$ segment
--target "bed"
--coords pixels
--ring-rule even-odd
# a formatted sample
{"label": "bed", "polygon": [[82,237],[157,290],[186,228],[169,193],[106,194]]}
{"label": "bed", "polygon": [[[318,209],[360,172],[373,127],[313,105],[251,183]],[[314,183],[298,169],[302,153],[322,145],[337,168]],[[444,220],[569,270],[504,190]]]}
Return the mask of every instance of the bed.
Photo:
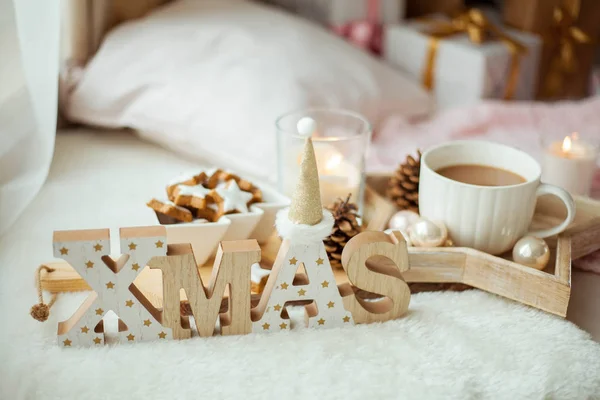
{"label": "bed", "polygon": [[320,332],[296,331],[281,335],[201,338],[178,342],[112,346],[100,349],[64,349],[56,346],[56,324],[70,315],[85,297],[83,293],[60,295],[46,323],[39,323],[28,316],[29,308],[36,300],[32,274],[38,265],[50,259],[52,230],[146,225],[151,222],[143,204],[154,191],[162,189],[162,182],[179,171],[197,165],[126,133],[79,129],[58,135],[54,162],[46,185],[12,230],[0,242],[0,314],[5,317],[0,332],[0,381],[0,397],[13,399],[112,398],[236,398],[296,398],[307,397],[361,399],[366,398],[591,398],[600,391],[600,348],[587,334],[568,321],[477,291],[458,293],[423,293],[412,297],[410,311],[406,318],[386,323]]}
{"label": "bed", "polygon": [[[128,131],[80,127],[60,130],[48,180],[36,198],[8,233],[0,238],[0,313],[4,318],[0,333],[0,398],[27,399],[198,398],[341,398],[350,399],[381,398],[426,399],[504,398],[561,399],[599,398],[600,390],[600,347],[588,334],[570,322],[476,290],[459,293],[424,293],[413,296],[408,316],[388,323],[317,332],[302,330],[268,336],[252,335],[116,346],[92,349],[64,349],[56,346],[56,323],[69,317],[84,299],[85,293],[60,295],[48,321],[40,324],[29,316],[29,307],[37,301],[33,274],[38,265],[51,259],[52,230],[146,225],[154,222],[143,205],[152,194],[163,189],[164,182],[182,170],[204,166],[145,141]],[[576,286],[591,290],[598,275],[574,273],[573,318],[585,321],[586,294]],[[159,2],[127,1],[126,16],[136,16]],[[80,56],[71,55],[84,63],[93,52],[84,46]],[[102,26],[107,27],[120,19],[102,16]],[[95,47],[105,28],[88,37]],[[105,1],[74,2],[87,5],[113,4]],[[84,14],[98,16],[88,8]]]}

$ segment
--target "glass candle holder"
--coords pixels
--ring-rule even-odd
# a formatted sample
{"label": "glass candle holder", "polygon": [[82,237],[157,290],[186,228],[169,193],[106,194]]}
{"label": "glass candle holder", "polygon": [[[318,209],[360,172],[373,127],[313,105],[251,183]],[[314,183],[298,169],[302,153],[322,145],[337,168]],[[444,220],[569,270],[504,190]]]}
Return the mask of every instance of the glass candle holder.
{"label": "glass candle holder", "polygon": [[585,132],[581,131],[563,132],[549,131],[541,134],[541,142],[543,150],[542,169],[542,180],[546,183],[554,184],[563,188],[572,194],[588,196],[597,167],[596,163],[598,156],[600,145],[599,133]]}
{"label": "glass candle holder", "polygon": [[293,195],[299,175],[303,148],[305,139],[297,132],[297,122],[304,117],[310,117],[316,121],[316,131],[312,137],[318,169],[320,184],[321,199],[323,206],[327,206],[339,198],[345,199],[350,193],[353,202],[362,210],[364,192],[365,172],[365,161],[373,129],[367,119],[356,113],[347,110],[322,108],[324,109],[308,109],[286,113],[276,120],[277,138],[278,178],[278,187],[281,192],[290,197]]}

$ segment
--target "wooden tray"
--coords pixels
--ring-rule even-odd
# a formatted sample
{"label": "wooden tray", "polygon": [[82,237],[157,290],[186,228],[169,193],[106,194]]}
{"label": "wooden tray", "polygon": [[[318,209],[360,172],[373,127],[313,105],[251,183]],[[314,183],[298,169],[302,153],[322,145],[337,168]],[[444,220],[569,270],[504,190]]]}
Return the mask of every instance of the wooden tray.
{"label": "wooden tray", "polygon": [[[574,196],[577,208],[575,220],[562,235],[571,237],[572,255],[573,261],[600,249],[600,202],[586,197]],[[398,211],[395,206],[388,201],[384,195],[389,178],[388,174],[372,174],[367,177],[367,188],[365,196],[365,205],[364,216],[369,230],[381,230],[387,228],[387,224],[392,215]],[[566,207],[554,196],[547,195],[539,198],[531,228],[538,229],[556,225],[566,218]],[[557,236],[545,239],[552,249],[556,248]]]}
{"label": "wooden tray", "polygon": [[[402,275],[407,282],[462,283],[565,317],[570,296],[571,260],[584,256],[600,248],[600,202],[585,198],[576,198],[577,216],[569,230],[557,237],[548,240],[552,251],[551,262],[543,272],[513,262],[507,258],[496,257],[470,248],[437,248],[431,249],[409,248],[410,269]],[[364,219],[369,230],[385,230],[390,217],[398,210],[382,196],[389,177],[385,175],[372,175],[367,178]],[[88,284],[69,266],[63,262],[47,264],[57,269],[52,274],[43,273],[41,279],[42,289],[53,292],[89,290]],[[564,218],[564,205],[549,196],[540,199],[532,225],[536,228],[551,225]],[[145,269],[136,280],[136,284],[157,308],[162,308],[162,279],[159,270]],[[271,269],[281,241],[274,235],[262,248],[261,267]],[[199,269],[203,282],[208,283],[212,269],[212,259]],[[337,283],[343,285],[349,283],[343,270],[335,270]]]}

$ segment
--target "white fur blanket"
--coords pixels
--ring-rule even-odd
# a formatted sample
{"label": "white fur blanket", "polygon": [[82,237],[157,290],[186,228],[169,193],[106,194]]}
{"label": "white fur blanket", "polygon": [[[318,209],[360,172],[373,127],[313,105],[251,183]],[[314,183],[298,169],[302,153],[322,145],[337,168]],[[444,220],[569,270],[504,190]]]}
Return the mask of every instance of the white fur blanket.
{"label": "white fur blanket", "polygon": [[144,224],[148,222],[144,203],[172,174],[191,165],[173,155],[123,134],[91,136],[79,133],[58,137],[56,156],[48,182],[14,228],[0,240],[0,399],[231,399],[303,398],[344,399],[396,398],[401,399],[575,399],[600,398],[600,346],[570,322],[482,292],[420,294],[412,297],[409,314],[404,318],[390,322],[325,331],[302,330],[270,335],[255,335],[114,346],[92,349],[66,349],[55,346],[56,322],[70,315],[85,297],[84,293],[63,295],[52,310],[51,319],[42,325],[28,316],[29,308],[36,300],[32,274],[38,264],[51,258],[52,230]]}

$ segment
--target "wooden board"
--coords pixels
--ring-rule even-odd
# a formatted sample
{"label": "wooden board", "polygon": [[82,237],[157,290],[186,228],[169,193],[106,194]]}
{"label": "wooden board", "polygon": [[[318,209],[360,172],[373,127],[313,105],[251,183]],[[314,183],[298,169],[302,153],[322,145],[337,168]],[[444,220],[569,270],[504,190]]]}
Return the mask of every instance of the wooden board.
{"label": "wooden board", "polygon": [[[431,249],[409,248],[410,269],[402,274],[406,282],[462,283],[530,305],[561,316],[566,314],[570,290],[571,260],[579,258],[600,249],[600,202],[576,196],[577,215],[573,224],[559,238],[555,237],[548,240],[552,253],[551,261],[545,271],[539,271],[519,265],[509,260],[488,255],[472,249],[462,248],[441,248]],[[367,178],[368,185],[365,203],[365,222],[370,230],[383,230],[396,209],[381,195],[386,189],[388,175],[372,175]],[[67,265],[59,263],[48,263],[57,271],[41,274],[42,289],[54,292],[89,290],[87,284]],[[162,279],[160,271],[145,269],[134,282],[156,308],[162,308]],[[554,224],[564,217],[564,206],[550,196],[540,198],[533,224],[536,228]],[[271,269],[281,243],[275,236],[262,246],[261,267]],[[198,268],[204,282],[209,281],[212,271],[213,259]],[[335,270],[335,281],[340,285],[347,284],[348,280],[344,270]]]}

